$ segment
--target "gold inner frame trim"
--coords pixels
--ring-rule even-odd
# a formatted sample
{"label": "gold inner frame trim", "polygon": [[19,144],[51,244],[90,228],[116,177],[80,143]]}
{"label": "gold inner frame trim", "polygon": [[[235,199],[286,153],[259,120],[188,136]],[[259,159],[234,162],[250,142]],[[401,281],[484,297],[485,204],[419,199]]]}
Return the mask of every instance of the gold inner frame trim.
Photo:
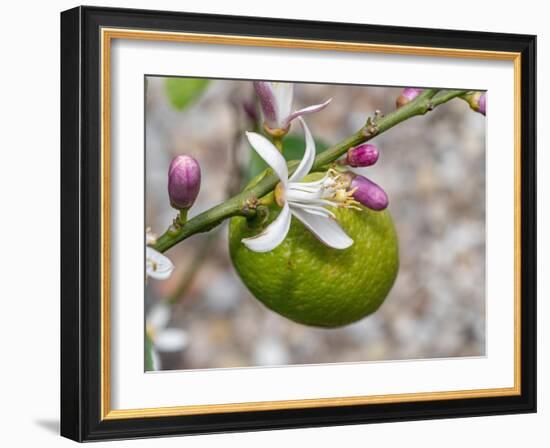
{"label": "gold inner frame trim", "polygon": [[[101,217],[101,368],[101,404],[100,408],[102,420],[191,415],[218,413],[292,409],[422,401],[511,396],[521,394],[521,321],[520,317],[521,309],[521,140],[521,53],[462,49],[311,40],[206,34],[150,31],[134,29],[101,28],[101,39]],[[514,387],[503,388],[430,392],[344,397],[235,403],[204,405],[195,405],[116,410],[110,408],[111,395],[110,384],[111,373],[110,364],[110,187],[110,51],[112,39],[120,39],[208,44],[285,48],[423,56],[514,61],[514,263]]]}

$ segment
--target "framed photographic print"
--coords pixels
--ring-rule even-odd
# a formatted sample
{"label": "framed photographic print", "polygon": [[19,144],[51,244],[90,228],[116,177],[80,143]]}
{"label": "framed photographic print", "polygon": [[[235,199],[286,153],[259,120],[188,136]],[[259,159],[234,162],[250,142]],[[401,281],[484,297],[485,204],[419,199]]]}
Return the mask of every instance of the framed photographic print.
{"label": "framed photographic print", "polygon": [[61,434],[77,441],[536,412],[535,36],[84,7],[61,13],[62,325]]}

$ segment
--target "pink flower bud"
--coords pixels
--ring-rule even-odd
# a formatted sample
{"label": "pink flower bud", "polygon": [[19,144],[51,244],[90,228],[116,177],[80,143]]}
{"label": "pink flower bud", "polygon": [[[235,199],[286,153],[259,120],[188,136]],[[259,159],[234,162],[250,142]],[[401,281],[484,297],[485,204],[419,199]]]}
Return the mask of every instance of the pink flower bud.
{"label": "pink flower bud", "polygon": [[370,209],[378,211],[383,210],[387,207],[389,202],[386,194],[382,188],[368,179],[360,175],[355,175],[352,180],[350,186],[352,190],[356,189],[353,194],[354,199]]}
{"label": "pink flower bud", "polygon": [[350,149],[349,149],[347,153],[346,162],[348,166],[355,167],[365,167],[370,166],[376,163],[378,159],[379,155],[378,149],[375,145],[369,144],[362,144],[358,146]]}
{"label": "pink flower bud", "polygon": [[414,88],[405,88],[397,99],[396,102],[396,107],[399,108],[405,105],[416,98],[423,90],[424,89]]}
{"label": "pink flower bud", "polygon": [[260,119],[259,116],[258,110],[256,106],[255,102],[246,100],[242,102],[242,106],[247,118],[250,122],[254,124],[258,123]]}
{"label": "pink flower bud", "polygon": [[465,95],[464,98],[469,104],[471,109],[484,115],[486,115],[486,92],[474,91]]}
{"label": "pink flower bud", "polygon": [[480,97],[478,103],[478,112],[479,112],[485,116],[486,114],[486,94],[484,91]]}
{"label": "pink flower bud", "polygon": [[187,209],[192,206],[199,192],[201,179],[201,173],[199,164],[193,157],[186,155],[181,155],[174,158],[170,165],[168,175],[168,190],[171,206],[179,210]]}

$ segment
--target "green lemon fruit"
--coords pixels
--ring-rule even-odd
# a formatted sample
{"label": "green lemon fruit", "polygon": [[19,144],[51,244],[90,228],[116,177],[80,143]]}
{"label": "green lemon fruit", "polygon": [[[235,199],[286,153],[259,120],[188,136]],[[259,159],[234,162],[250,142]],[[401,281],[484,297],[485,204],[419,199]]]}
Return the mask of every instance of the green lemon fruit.
{"label": "green lemon fruit", "polygon": [[[388,211],[375,212],[364,208],[360,210],[346,209],[333,209],[340,225],[355,242],[346,250],[338,250],[325,246],[299,221],[293,217],[289,233],[281,245],[267,253],[252,252],[242,244],[241,240],[258,234],[276,217],[280,209],[276,206],[270,206],[263,215],[252,219],[241,217],[232,217],[229,228],[229,242],[231,259],[241,279],[255,297],[270,309],[296,322],[308,325],[328,328],[342,326],[356,321],[376,311],[384,301],[394,282],[398,271],[398,242],[392,219]],[[306,176],[306,180],[313,180],[317,175]]]}

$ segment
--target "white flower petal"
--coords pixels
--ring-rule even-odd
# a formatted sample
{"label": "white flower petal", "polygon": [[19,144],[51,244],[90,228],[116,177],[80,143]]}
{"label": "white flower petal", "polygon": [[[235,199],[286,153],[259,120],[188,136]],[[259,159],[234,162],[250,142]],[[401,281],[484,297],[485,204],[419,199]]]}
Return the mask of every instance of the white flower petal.
{"label": "white flower petal", "polygon": [[294,84],[290,83],[272,82],[271,87],[274,95],[276,108],[277,123],[279,128],[286,128],[290,122],[289,117],[291,113],[294,91]]}
{"label": "white flower petal", "polygon": [[188,344],[189,339],[187,333],[181,329],[173,328],[168,328],[158,333],[154,338],[154,344],[156,349],[162,352],[175,352],[180,351],[185,348]]}
{"label": "white flower petal", "polygon": [[348,236],[334,219],[321,217],[316,215],[310,214],[296,207],[291,207],[292,215],[301,221],[321,242],[330,247],[337,249],[345,249],[349,247],[353,244],[353,240]]}
{"label": "white flower petal", "polygon": [[322,178],[316,181],[306,182],[297,182],[293,184],[293,187],[296,188],[302,189],[317,188],[322,185],[327,183],[329,178],[330,178],[330,174],[327,172]]}
{"label": "white flower petal", "polygon": [[286,188],[288,176],[288,170],[286,162],[284,158],[276,147],[266,138],[258,133],[250,132],[246,132],[246,135],[251,145],[262,159],[270,166],[279,178],[279,179]]}
{"label": "white flower petal", "polygon": [[269,252],[283,242],[289,230],[291,222],[291,216],[288,204],[286,201],[281,211],[275,220],[265,228],[263,232],[253,237],[242,239],[242,243],[249,249],[256,252]]}
{"label": "white flower petal", "polygon": [[303,108],[294,112],[288,116],[288,123],[289,123],[296,118],[304,115],[317,112],[325,108],[332,100],[332,98],[321,104],[314,105]]}
{"label": "white flower petal", "polygon": [[153,348],[151,351],[153,372],[154,371],[157,371],[161,369],[161,363],[160,358],[157,351]]}
{"label": "white flower petal", "polygon": [[299,207],[300,209],[312,214],[325,217],[330,217],[335,218],[335,214],[328,209],[322,206],[310,204],[304,204],[291,204],[291,207],[294,208]]}
{"label": "white flower petal", "polygon": [[304,120],[300,117],[299,119],[303,129],[305,136],[305,141],[306,145],[304,155],[299,165],[292,175],[289,179],[289,182],[296,182],[300,180],[308,174],[312,167],[314,162],[316,153],[315,144],[314,140],[309,129],[306,124]]}
{"label": "white flower petal", "polygon": [[293,187],[296,184],[290,184],[288,189],[286,191],[285,196],[287,201],[291,202],[308,202],[317,200],[321,199],[323,191],[319,188],[314,190],[306,191],[308,190],[297,189]]}
{"label": "white flower petal", "polygon": [[153,305],[147,314],[146,319],[146,325],[155,331],[165,328],[168,323],[170,319],[171,313],[171,309],[167,304],[163,303],[158,303]]}
{"label": "white flower petal", "polygon": [[287,191],[291,189],[294,191],[300,192],[311,193],[318,193],[322,194],[322,190],[319,186],[315,187],[316,186],[308,186],[304,183],[295,182],[295,183],[290,184],[287,189]]}
{"label": "white flower petal", "polygon": [[306,202],[294,201],[289,204],[295,207],[302,207],[303,204],[307,205],[324,206],[337,207],[340,205],[336,202],[330,200],[321,198],[322,199],[315,199],[309,200]]}
{"label": "white flower petal", "polygon": [[170,259],[154,249],[150,247],[146,247],[146,272],[147,276],[157,279],[161,279],[161,280],[169,278],[174,268],[174,266]]}

